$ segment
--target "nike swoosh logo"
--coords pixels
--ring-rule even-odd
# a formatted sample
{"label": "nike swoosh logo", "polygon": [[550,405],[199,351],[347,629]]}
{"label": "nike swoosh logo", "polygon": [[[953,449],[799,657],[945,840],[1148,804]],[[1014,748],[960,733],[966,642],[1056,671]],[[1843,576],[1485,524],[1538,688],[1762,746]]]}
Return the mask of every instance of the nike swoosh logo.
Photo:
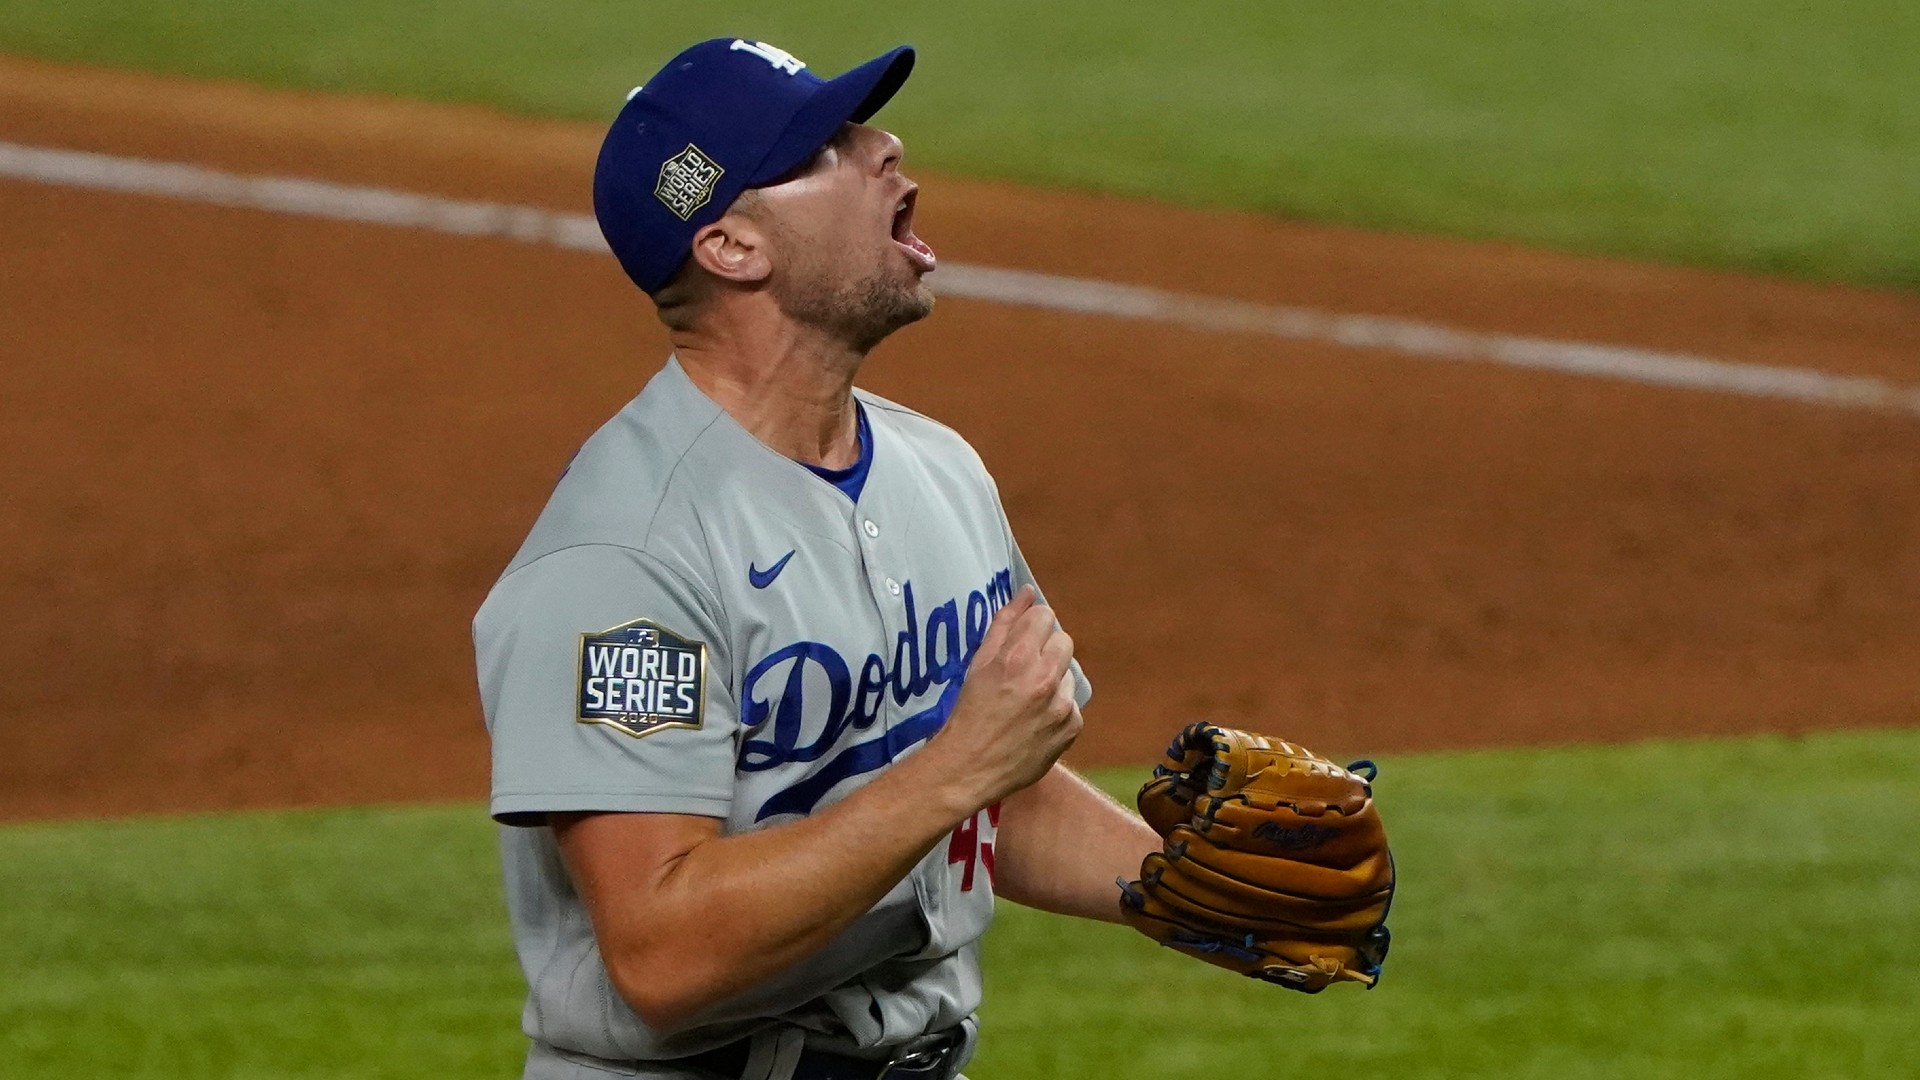
{"label": "nike swoosh logo", "polygon": [[750,562],[748,575],[750,583],[755,589],[764,589],[770,586],[796,552],[791,550],[766,571],[760,571]]}

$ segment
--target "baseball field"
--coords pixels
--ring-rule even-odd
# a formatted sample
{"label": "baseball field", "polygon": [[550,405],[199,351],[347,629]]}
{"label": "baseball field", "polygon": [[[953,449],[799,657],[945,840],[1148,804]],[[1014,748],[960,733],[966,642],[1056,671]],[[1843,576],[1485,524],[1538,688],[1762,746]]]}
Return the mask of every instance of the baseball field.
{"label": "baseball field", "polygon": [[678,45],[714,33],[755,33],[833,70],[903,39],[924,47],[922,70],[888,114],[923,185],[919,231],[941,254],[939,312],[876,353],[867,385],[953,423],[979,447],[1097,689],[1074,761],[1125,794],[1175,726],[1199,715],[1382,761],[1380,797],[1402,872],[1393,958],[1377,992],[1291,996],[1155,950],[1128,932],[1003,909],[990,941],[979,1080],[1286,1071],[1332,1061],[1389,1077],[1898,1077],[1920,1060],[1920,593],[1920,100],[1909,66],[1920,15],[1891,0],[1818,11],[1791,4],[1377,5],[1251,14],[1225,2],[1165,11],[797,4],[737,17],[612,5],[81,3],[0,8],[0,427],[0,597],[0,972],[0,1074],[32,1078],[515,1076],[520,986],[501,909],[466,623],[576,444],[658,368],[664,339],[611,260],[578,240],[594,146],[610,107]]}

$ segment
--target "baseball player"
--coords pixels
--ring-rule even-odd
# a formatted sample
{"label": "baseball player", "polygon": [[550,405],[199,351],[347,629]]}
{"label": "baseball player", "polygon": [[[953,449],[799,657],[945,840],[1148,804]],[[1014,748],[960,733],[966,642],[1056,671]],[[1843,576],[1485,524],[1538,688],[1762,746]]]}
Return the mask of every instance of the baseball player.
{"label": "baseball player", "polygon": [[913,231],[918,188],[901,173],[901,141],[865,122],[902,86],[915,55],[902,47],[830,80],[766,43],[721,38],[690,47],[631,95],[606,136],[595,174],[595,214],[625,272],[653,301],[674,345],[663,371],[582,447],[473,623],[479,678],[493,749],[493,790],[513,933],[528,985],[526,1078],[849,1080],[955,1077],[972,1052],[982,988],[977,949],[998,895],[1056,913],[1121,922],[1115,879],[1133,877],[1161,837],[1055,762],[1078,734],[1090,688],[1015,542],[993,482],[966,441],[944,425],[852,386],[871,347],[930,312],[934,253]]}

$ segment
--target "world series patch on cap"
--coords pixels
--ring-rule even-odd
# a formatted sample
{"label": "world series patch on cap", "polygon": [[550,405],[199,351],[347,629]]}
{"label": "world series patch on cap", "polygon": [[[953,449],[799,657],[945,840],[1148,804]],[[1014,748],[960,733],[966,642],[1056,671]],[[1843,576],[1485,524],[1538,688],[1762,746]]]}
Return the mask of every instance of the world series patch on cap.
{"label": "world series patch on cap", "polygon": [[649,295],[666,285],[688,258],[695,233],[720,218],[743,191],[779,182],[805,163],[847,124],[867,121],[900,87],[914,66],[914,50],[903,45],[833,78],[821,78],[793,55],[768,43],[740,38],[716,38],[687,48],[630,95],[603,139],[594,174],[594,209],[604,238],[630,278]]}
{"label": "world series patch on cap", "polygon": [[694,145],[690,144],[663,164],[655,191],[656,197],[683,221],[689,220],[694,212],[707,205],[723,170]]}
{"label": "world series patch on cap", "polygon": [[582,634],[579,651],[578,718],[580,723],[605,724],[637,738],[667,728],[699,728],[703,723],[706,656],[704,643],[682,637],[648,619],[640,619],[596,633]]}

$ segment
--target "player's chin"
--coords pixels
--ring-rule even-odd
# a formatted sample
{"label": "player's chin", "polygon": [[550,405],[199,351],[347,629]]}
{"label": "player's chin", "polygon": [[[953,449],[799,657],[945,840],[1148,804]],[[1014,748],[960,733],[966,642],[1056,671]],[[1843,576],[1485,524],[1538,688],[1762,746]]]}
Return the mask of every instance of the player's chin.
{"label": "player's chin", "polygon": [[872,305],[867,312],[873,328],[877,333],[875,340],[927,317],[934,307],[933,293],[923,284],[916,284],[894,291],[882,302]]}
{"label": "player's chin", "polygon": [[898,276],[890,275],[892,296],[888,306],[894,309],[898,324],[903,325],[925,318],[932,312],[935,302],[934,292],[925,280],[925,272],[909,264]]}
{"label": "player's chin", "polygon": [[924,281],[916,281],[911,288],[907,305],[910,315],[909,322],[918,321],[930,315],[935,307],[936,299],[934,292]]}

